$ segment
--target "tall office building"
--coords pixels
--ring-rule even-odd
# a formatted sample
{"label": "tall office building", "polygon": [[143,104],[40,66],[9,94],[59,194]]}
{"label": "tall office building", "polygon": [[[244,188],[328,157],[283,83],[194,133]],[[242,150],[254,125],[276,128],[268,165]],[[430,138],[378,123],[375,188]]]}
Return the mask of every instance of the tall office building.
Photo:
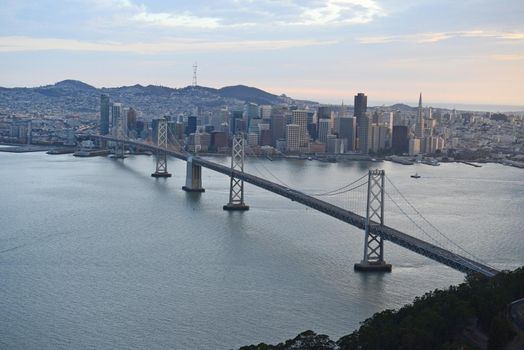
{"label": "tall office building", "polygon": [[367,108],[367,96],[363,93],[358,93],[354,98],[354,115],[356,118],[357,131],[358,139],[358,149],[363,153],[368,153],[368,140],[370,119],[366,116]]}
{"label": "tall office building", "polygon": [[123,107],[121,103],[113,103],[111,109],[111,131],[113,136],[116,137],[118,136],[118,131],[117,129],[118,127],[120,121],[122,126],[123,126],[122,120],[123,114]]}
{"label": "tall office building", "polygon": [[102,135],[106,135],[109,133],[110,117],[110,100],[108,96],[104,94],[103,93],[100,97],[100,134]]}
{"label": "tall office building", "polygon": [[300,129],[300,135],[299,142],[301,147],[303,147],[307,146],[309,140],[309,136],[307,127],[308,123],[307,124],[308,118],[308,111],[304,110],[294,110],[292,111],[293,119],[293,124],[299,125]]}
{"label": "tall office building", "polygon": [[394,125],[392,132],[392,149],[394,154],[400,154],[408,153],[409,149],[408,131],[408,127],[403,125]]}
{"label": "tall office building", "polygon": [[277,141],[285,138],[285,122],[284,115],[282,114],[273,113],[271,117],[271,121],[270,125],[272,144],[274,146],[276,146]]}
{"label": "tall office building", "polygon": [[314,140],[318,137],[317,130],[317,125],[315,121],[315,112],[313,111],[309,111],[308,109],[307,114],[307,130],[309,138]]}
{"label": "tall office building", "polygon": [[326,147],[326,152],[328,153],[335,154],[342,153],[343,151],[343,140],[339,139],[336,135],[329,134],[327,138]]}
{"label": "tall office building", "polygon": [[238,132],[244,130],[240,130],[241,128],[242,115],[242,111],[232,111],[229,117],[230,117],[229,122],[229,130],[230,134],[234,134]]}
{"label": "tall office building", "polygon": [[266,119],[271,117],[272,110],[272,106],[270,105],[262,105],[259,107],[260,111],[260,116],[262,119]]}
{"label": "tall office building", "polygon": [[370,148],[370,141],[371,123],[371,119],[365,115],[359,119],[357,117],[358,129],[358,142],[360,153],[367,154]]}
{"label": "tall office building", "polygon": [[321,119],[330,119],[331,117],[332,107],[330,106],[319,106],[317,110],[317,122]]}
{"label": "tall office building", "polygon": [[287,151],[292,152],[297,152],[299,151],[301,147],[300,142],[300,138],[302,130],[300,125],[296,124],[288,124],[286,127],[286,133]]}
{"label": "tall office building", "polygon": [[338,128],[337,131],[339,138],[343,140],[344,144],[344,152],[348,151],[352,151],[355,149],[356,129],[356,118],[352,117],[340,117],[337,124]]}
{"label": "tall office building", "polygon": [[136,110],[133,108],[131,106],[127,112],[127,124],[128,130],[133,131],[135,131],[136,130],[137,114]]}
{"label": "tall office building", "polygon": [[378,152],[384,150],[388,147],[389,135],[389,130],[388,126],[372,124],[370,132],[369,148],[374,152]]}
{"label": "tall office building", "polygon": [[259,106],[257,104],[251,103],[245,103],[244,108],[243,115],[244,119],[247,123],[248,129],[249,127],[252,119],[259,118],[260,112]]}
{"label": "tall office building", "polygon": [[186,131],[186,135],[189,135],[196,132],[197,126],[197,117],[195,116],[189,116],[188,118]]}
{"label": "tall office building", "polygon": [[422,94],[420,93],[418,110],[417,121],[415,128],[415,136],[420,139],[424,138],[424,128],[425,128],[424,124],[424,120],[422,102]]}
{"label": "tall office building", "polygon": [[363,93],[358,93],[354,98],[354,115],[357,119],[357,125],[358,123],[358,118],[362,118],[366,116],[367,108],[367,96]]}
{"label": "tall office building", "polygon": [[331,134],[331,120],[329,119],[319,119],[318,122],[318,140],[326,145],[327,141],[327,136]]}

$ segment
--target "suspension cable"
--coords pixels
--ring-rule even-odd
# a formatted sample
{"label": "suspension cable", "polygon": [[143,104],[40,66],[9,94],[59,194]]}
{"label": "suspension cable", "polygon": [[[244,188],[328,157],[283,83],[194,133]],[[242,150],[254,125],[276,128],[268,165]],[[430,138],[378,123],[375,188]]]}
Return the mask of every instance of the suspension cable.
{"label": "suspension cable", "polygon": [[[280,183],[286,187],[291,188],[288,184],[281,179],[272,172],[261,162],[260,165],[264,168],[266,172]],[[257,160],[261,160],[258,156],[248,144],[247,150],[251,152],[251,156],[252,154]],[[262,173],[258,168],[256,164],[252,163],[252,164],[259,172],[262,176]]]}
{"label": "suspension cable", "polygon": [[347,193],[367,185],[367,181],[366,181],[361,184],[355,186],[348,189],[343,190],[338,192],[329,193],[319,194],[312,194],[312,196],[320,197],[323,196],[328,196],[328,197],[337,195]]}
{"label": "suspension cable", "polygon": [[[312,196],[328,196],[332,193],[341,191],[353,185],[358,182],[364,178],[368,176],[368,174],[364,174],[364,175],[350,183],[339,188],[335,189],[325,192],[320,193],[312,194]],[[346,192],[342,192],[340,193],[344,193]],[[364,182],[367,183],[367,182],[368,181]]]}
{"label": "suspension cable", "polygon": [[464,248],[455,242],[429,221],[424,215],[417,210],[414,206],[402,193],[395,185],[387,175],[386,177],[388,181],[394,188],[398,192],[401,197],[415,212],[418,215],[431,227],[439,234],[452,244],[464,252],[472,257],[488,266],[485,261],[484,261],[474,254]]}

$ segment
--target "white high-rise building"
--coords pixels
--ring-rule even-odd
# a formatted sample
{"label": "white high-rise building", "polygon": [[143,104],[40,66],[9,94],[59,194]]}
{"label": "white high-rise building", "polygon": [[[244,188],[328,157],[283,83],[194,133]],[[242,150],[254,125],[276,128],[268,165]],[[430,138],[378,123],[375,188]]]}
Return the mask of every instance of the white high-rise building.
{"label": "white high-rise building", "polygon": [[412,156],[420,154],[421,150],[421,140],[417,138],[413,138],[409,140],[409,155]]}
{"label": "white high-rise building", "polygon": [[270,105],[262,105],[258,108],[260,108],[260,116],[262,119],[269,118],[271,117],[272,111],[272,106]]}
{"label": "white high-rise building", "polygon": [[111,122],[112,120],[111,132],[114,137],[119,137],[118,131],[119,126],[120,127],[123,135],[127,135],[127,114],[123,112],[125,111],[121,103],[113,103],[111,110]]}
{"label": "white high-rise building", "polygon": [[299,142],[301,147],[303,147],[307,146],[309,140],[307,128],[308,112],[309,111],[303,110],[294,110],[292,111],[293,119],[293,124],[299,125],[300,129],[300,135]]}
{"label": "white high-rise building", "polygon": [[286,134],[287,150],[290,152],[296,152],[300,151],[301,146],[300,142],[301,138],[301,126],[297,124],[288,124],[286,127]]}

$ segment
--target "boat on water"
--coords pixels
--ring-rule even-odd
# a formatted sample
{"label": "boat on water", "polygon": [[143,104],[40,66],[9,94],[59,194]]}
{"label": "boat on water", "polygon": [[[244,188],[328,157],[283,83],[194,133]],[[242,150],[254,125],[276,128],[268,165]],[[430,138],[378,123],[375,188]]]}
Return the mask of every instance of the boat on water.
{"label": "boat on water", "polygon": [[418,175],[418,173],[416,173],[410,176],[412,178],[417,178],[417,179],[421,177],[422,176]]}

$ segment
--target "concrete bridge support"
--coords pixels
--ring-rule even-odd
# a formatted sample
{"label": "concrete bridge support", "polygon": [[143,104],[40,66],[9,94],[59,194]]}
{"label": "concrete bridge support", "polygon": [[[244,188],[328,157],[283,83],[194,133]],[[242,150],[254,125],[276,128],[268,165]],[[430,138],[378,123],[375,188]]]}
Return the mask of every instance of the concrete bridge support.
{"label": "concrete bridge support", "polygon": [[158,125],[157,146],[163,149],[165,151],[161,150],[157,151],[156,156],[156,171],[150,175],[153,177],[160,178],[164,178],[171,177],[171,174],[167,170],[167,153],[164,149],[167,149],[167,119],[160,119]]}
{"label": "concrete bridge support", "polygon": [[384,260],[384,245],[383,238],[376,234],[371,233],[369,229],[372,225],[384,225],[384,183],[385,170],[369,170],[368,179],[368,189],[366,215],[364,253],[362,261],[354,265],[355,271],[372,272],[391,272],[392,268],[392,264],[387,264]]}
{"label": "concrete bridge support", "polygon": [[186,165],[186,184],[181,188],[187,192],[205,192],[205,190],[202,186],[202,170],[201,166],[193,164],[193,160],[192,157],[188,157]]}
{"label": "concrete bridge support", "polygon": [[232,143],[232,149],[231,168],[230,185],[229,202],[223,206],[223,210],[234,211],[244,211],[249,210],[249,206],[244,203],[244,181],[234,177],[233,174],[233,170],[244,172],[244,139],[242,135],[238,134],[234,136]]}

